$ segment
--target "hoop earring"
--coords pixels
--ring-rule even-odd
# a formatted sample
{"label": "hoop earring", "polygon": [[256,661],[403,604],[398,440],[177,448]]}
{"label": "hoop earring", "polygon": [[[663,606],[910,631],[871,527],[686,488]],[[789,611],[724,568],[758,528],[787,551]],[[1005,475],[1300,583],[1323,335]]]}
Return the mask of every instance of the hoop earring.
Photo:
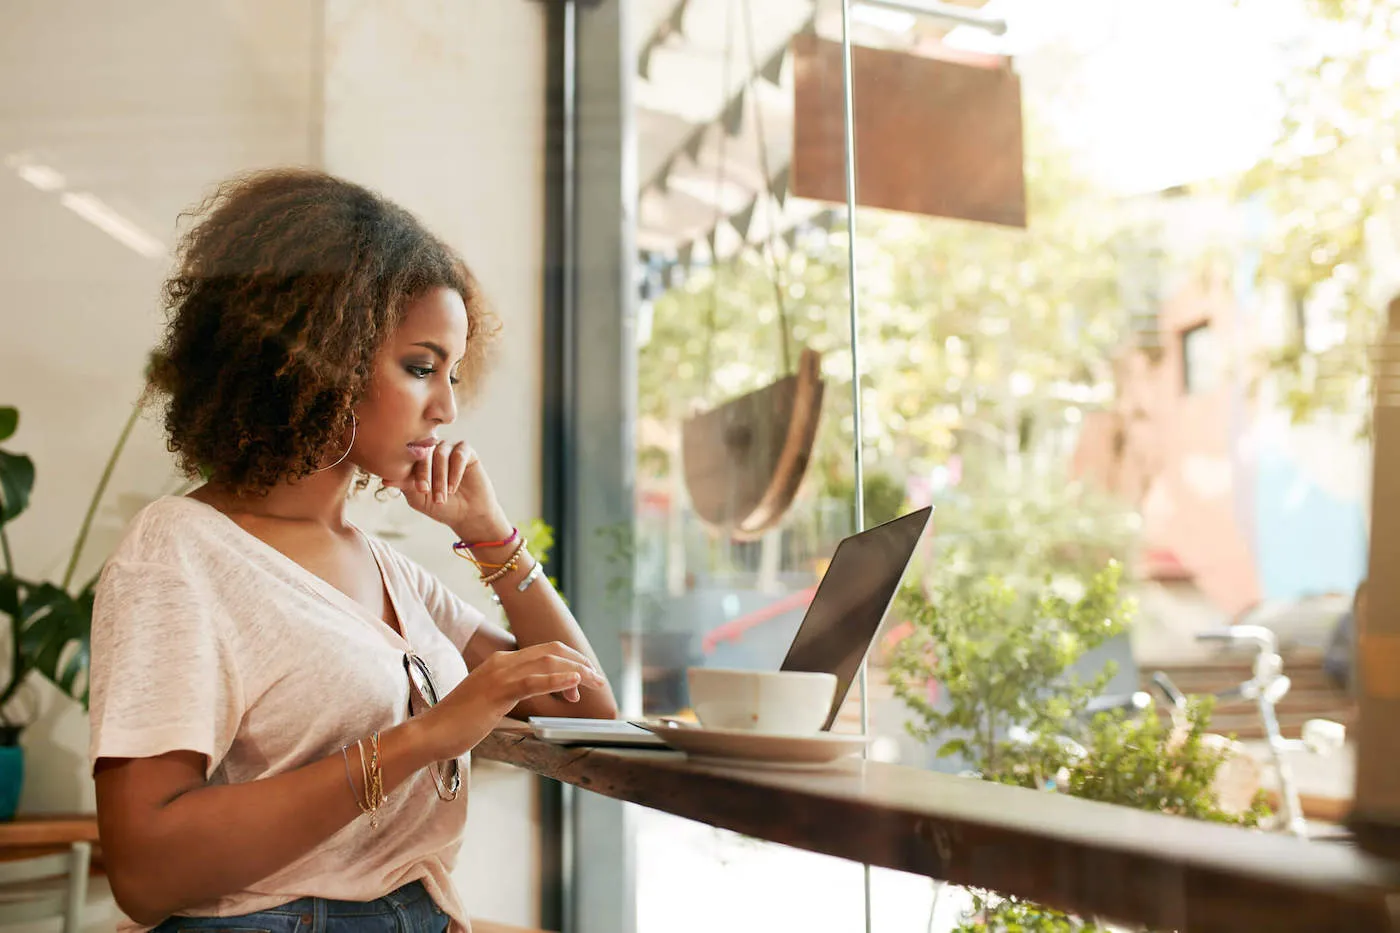
{"label": "hoop earring", "polygon": [[344,452],[337,460],[327,466],[315,469],[309,475],[313,475],[335,467],[342,463],[347,457],[353,447],[357,433],[357,420],[352,412],[352,434],[351,439]]}

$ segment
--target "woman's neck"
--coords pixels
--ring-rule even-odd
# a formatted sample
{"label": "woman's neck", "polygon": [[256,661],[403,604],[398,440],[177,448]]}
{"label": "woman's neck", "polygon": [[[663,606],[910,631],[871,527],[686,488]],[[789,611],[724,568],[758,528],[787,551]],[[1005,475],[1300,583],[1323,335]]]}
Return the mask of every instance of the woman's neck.
{"label": "woman's neck", "polygon": [[264,494],[237,495],[224,484],[213,480],[188,494],[226,513],[295,522],[317,523],[333,529],[346,528],[345,509],[350,489],[355,477],[354,465],[346,464],[324,472],[276,484]]}

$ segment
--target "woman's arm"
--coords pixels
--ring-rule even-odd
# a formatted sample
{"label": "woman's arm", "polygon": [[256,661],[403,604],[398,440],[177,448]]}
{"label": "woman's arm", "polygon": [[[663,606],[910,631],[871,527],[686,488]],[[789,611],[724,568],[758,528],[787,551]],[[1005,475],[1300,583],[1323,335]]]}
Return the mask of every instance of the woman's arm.
{"label": "woman's arm", "polygon": [[[439,444],[433,455],[418,462],[409,478],[389,485],[400,489],[410,507],[448,526],[460,540],[473,545],[472,554],[485,568],[506,563],[520,542],[508,539],[514,532],[500,505],[489,477],[474,451],[465,442]],[[602,669],[577,620],[542,573],[522,593],[517,587],[534,566],[535,558],[522,550],[518,567],[492,585],[510,621],[513,634],[485,622],[466,644],[463,654],[471,671],[496,652],[556,642],[567,646],[590,660],[597,671]],[[619,710],[607,681],[593,687],[584,686],[579,695],[536,697],[512,710],[514,716],[548,715],[593,718],[616,718]]]}
{"label": "woman's arm", "polygon": [[[100,758],[95,769],[99,829],[110,883],[119,907],[138,923],[154,925],[178,911],[240,891],[293,862],[357,817],[365,797],[359,755],[350,749],[348,764],[338,753],[283,774],[240,784],[210,785],[205,782],[206,756],[192,751],[178,751],[147,758]],[[523,699],[551,692],[598,688],[603,679],[586,663],[563,645],[549,644],[491,655],[435,707],[379,736],[383,792],[390,794],[413,773],[433,762],[461,756],[476,745]]]}
{"label": "woman's arm", "polygon": [[[241,784],[206,785],[204,754],[181,750],[150,758],[98,760],[95,770],[98,818],[105,863],[114,897],[124,912],[139,924],[156,925],[176,911],[242,890],[296,860],[357,817],[364,797],[358,752],[348,750],[356,796],[352,796],[340,753],[278,776]],[[432,760],[425,752],[417,719],[380,735],[380,760],[386,794]]]}
{"label": "woman's arm", "polygon": [[[470,671],[494,652],[553,642],[565,644],[588,658],[599,671],[601,666],[582,629],[545,574],[540,572],[525,591],[519,591],[518,586],[534,567],[535,558],[522,551],[522,560],[516,569],[492,586],[511,625],[510,632],[488,622],[483,623],[467,644],[464,654]],[[620,714],[609,684],[605,680],[600,686],[582,688],[576,701],[568,696],[537,696],[524,701],[511,712],[513,717],[550,716],[615,719]],[[513,545],[500,548],[473,549],[478,559],[490,563],[504,562],[515,549]]]}

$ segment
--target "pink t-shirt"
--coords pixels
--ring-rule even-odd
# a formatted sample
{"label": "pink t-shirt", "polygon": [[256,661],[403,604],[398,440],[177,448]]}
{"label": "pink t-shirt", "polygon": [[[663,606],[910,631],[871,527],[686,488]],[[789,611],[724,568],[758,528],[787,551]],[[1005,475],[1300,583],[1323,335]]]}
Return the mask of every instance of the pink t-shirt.
{"label": "pink t-shirt", "polygon": [[[467,676],[462,651],[483,618],[424,569],[381,542],[367,537],[406,637],[401,637],[377,616],[207,504],[183,497],[166,497],[141,510],[105,568],[97,591],[92,627],[90,759],[149,757],[185,749],[206,755],[211,783],[245,783],[292,770],[327,756],[339,756],[341,747],[405,721],[410,688],[402,660],[409,646],[427,661],[440,697]],[[363,815],[281,870],[244,890],[188,911],[189,915],[234,917],[309,896],[366,902],[419,879],[459,932],[470,926],[451,878],[467,815],[466,785],[452,803],[441,800],[426,769],[392,792],[375,831]],[[144,929],[128,920],[122,930]]]}

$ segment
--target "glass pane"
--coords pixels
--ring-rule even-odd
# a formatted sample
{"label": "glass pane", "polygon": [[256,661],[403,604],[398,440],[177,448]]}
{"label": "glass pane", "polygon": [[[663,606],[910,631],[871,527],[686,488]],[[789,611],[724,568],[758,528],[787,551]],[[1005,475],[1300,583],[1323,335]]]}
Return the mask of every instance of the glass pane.
{"label": "glass pane", "polygon": [[[1372,211],[1390,215],[1392,134],[1365,116],[1381,104],[1372,77],[1395,52],[1389,11],[1333,19],[1327,4],[1271,5],[1227,2],[1116,4],[985,4],[984,12],[1006,16],[1006,35],[912,16],[865,24],[854,57],[862,203],[856,219],[869,497],[937,508],[931,547],[872,662],[874,729],[898,749],[900,763],[1191,816],[1325,834],[1351,794],[1351,750],[1298,741],[1337,731],[1308,720],[1349,721],[1351,602],[1365,573],[1369,462],[1365,348],[1394,285],[1380,286]],[[881,893],[874,912],[891,924],[1004,929],[1018,906],[925,885],[921,902]],[[1291,782],[1276,765],[1266,742],[1274,709],[1242,701],[1238,688],[1253,678],[1273,692]],[[1222,762],[1182,751],[1176,740],[1195,722],[1205,733],[1239,736]],[[1151,678],[1160,669],[1188,695],[1217,695],[1213,712],[1176,710]],[[1301,824],[1280,786],[1301,791],[1310,819]],[[1165,793],[1183,774],[1204,781],[1204,791]],[[1228,641],[1200,636],[1229,625],[1254,625]]]}
{"label": "glass pane", "polygon": [[[778,670],[838,542],[853,531],[851,367],[844,212],[833,201],[798,196],[793,187],[797,48],[840,37],[840,11],[793,0],[699,0],[688,4],[649,2],[634,5],[639,72],[635,88],[638,176],[638,278],[641,294],[636,332],[637,402],[635,635],[625,647],[641,669],[643,714],[698,719],[687,668]],[[864,923],[860,866],[757,841],[649,811],[636,811],[638,930],[850,930]],[[809,143],[807,155],[840,172],[844,159],[839,119],[843,97],[838,79],[808,90],[806,105],[838,116],[834,134]],[[836,730],[859,731],[858,691],[852,690],[836,717]],[[818,724],[832,704],[817,706]]]}

